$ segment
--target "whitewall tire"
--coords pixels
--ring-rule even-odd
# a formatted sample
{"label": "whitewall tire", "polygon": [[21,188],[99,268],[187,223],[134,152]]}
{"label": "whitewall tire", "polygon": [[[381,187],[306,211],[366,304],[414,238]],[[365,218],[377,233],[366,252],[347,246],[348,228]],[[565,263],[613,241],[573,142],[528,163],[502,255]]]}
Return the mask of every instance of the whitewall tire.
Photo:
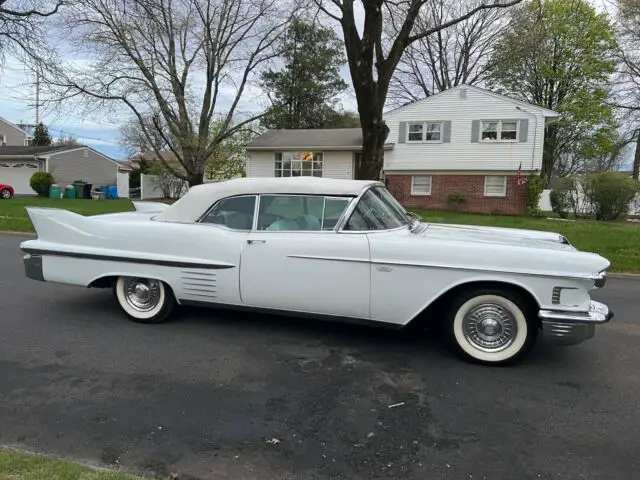
{"label": "whitewall tire", "polygon": [[494,365],[512,363],[522,358],[533,346],[537,337],[538,327],[533,317],[533,310],[521,296],[515,293],[490,289],[478,289],[466,292],[454,301],[448,318],[449,336],[452,344],[457,353],[467,360]]}
{"label": "whitewall tire", "polygon": [[125,277],[123,276],[118,278],[114,288],[117,299],[122,310],[131,320],[142,323],[159,323],[167,319],[173,310],[176,303],[174,296],[170,288],[164,282],[154,279],[135,277]]}

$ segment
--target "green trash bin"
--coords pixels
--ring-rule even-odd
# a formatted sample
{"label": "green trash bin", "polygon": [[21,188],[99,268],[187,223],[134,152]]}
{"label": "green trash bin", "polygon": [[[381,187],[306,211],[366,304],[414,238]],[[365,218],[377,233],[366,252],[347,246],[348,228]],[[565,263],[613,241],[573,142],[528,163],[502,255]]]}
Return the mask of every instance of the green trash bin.
{"label": "green trash bin", "polygon": [[74,185],[67,185],[64,194],[65,198],[72,199],[76,199],[76,189]]}
{"label": "green trash bin", "polygon": [[59,185],[54,184],[50,186],[49,197],[52,198],[57,198],[57,199],[61,198],[62,191]]}
{"label": "green trash bin", "polygon": [[85,198],[84,195],[84,188],[85,182],[79,181],[74,181],[73,185],[75,189],[76,199],[81,199]]}

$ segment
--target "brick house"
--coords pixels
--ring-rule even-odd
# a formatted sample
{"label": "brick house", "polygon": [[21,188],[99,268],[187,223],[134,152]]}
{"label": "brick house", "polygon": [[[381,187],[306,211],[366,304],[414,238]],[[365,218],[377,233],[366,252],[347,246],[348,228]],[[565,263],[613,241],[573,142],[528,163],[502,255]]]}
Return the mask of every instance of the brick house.
{"label": "brick house", "polygon": [[[473,86],[462,85],[387,112],[384,117],[390,131],[385,147],[384,178],[391,193],[406,206],[430,209],[452,209],[452,194],[466,198],[457,208],[464,211],[486,213],[521,214],[525,209],[524,194],[526,186],[518,178],[541,167],[545,128],[548,121],[559,116],[556,112],[519,101],[503,95]],[[270,130],[247,144],[247,177],[311,175],[338,178],[353,178],[361,148],[362,138],[360,129],[330,129],[326,130]]]}

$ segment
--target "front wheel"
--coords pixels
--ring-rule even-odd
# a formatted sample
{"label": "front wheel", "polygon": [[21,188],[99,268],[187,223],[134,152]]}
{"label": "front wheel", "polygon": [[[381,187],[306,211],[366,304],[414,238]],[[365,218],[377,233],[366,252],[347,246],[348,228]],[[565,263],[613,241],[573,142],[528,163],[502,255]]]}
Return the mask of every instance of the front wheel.
{"label": "front wheel", "polygon": [[10,199],[12,196],[11,191],[7,188],[5,188],[0,191],[0,198],[5,199]]}
{"label": "front wheel", "polygon": [[133,321],[143,323],[159,323],[166,320],[172,312],[176,303],[173,293],[168,285],[159,280],[153,279],[133,277],[119,277],[115,285],[115,293],[121,308],[126,315]]}
{"label": "front wheel", "polygon": [[512,363],[524,357],[534,345],[537,337],[538,329],[534,317],[534,310],[527,301],[515,292],[507,292],[494,289],[476,289],[465,293],[455,300],[451,309],[448,323],[450,339],[455,351],[465,359],[481,363],[497,365]]}

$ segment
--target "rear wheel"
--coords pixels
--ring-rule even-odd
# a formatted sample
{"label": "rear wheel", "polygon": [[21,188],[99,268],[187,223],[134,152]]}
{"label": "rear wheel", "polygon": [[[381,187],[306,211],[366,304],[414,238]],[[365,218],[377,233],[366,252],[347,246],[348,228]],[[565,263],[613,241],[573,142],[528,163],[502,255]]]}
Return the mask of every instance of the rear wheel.
{"label": "rear wheel", "polygon": [[465,359],[476,362],[496,365],[513,363],[524,357],[531,349],[536,341],[538,330],[535,320],[535,309],[520,295],[514,292],[491,289],[475,289],[464,293],[454,301],[450,311],[448,322],[449,336],[454,350]]}
{"label": "rear wheel", "polygon": [[12,195],[11,196],[11,191],[7,188],[3,188],[0,192],[0,198],[5,199],[10,199]]}
{"label": "rear wheel", "polygon": [[174,308],[176,303],[174,296],[168,285],[159,280],[146,278],[134,277],[124,277],[119,277],[115,285],[115,293],[122,310],[131,320],[142,323],[159,323],[168,319]]}

